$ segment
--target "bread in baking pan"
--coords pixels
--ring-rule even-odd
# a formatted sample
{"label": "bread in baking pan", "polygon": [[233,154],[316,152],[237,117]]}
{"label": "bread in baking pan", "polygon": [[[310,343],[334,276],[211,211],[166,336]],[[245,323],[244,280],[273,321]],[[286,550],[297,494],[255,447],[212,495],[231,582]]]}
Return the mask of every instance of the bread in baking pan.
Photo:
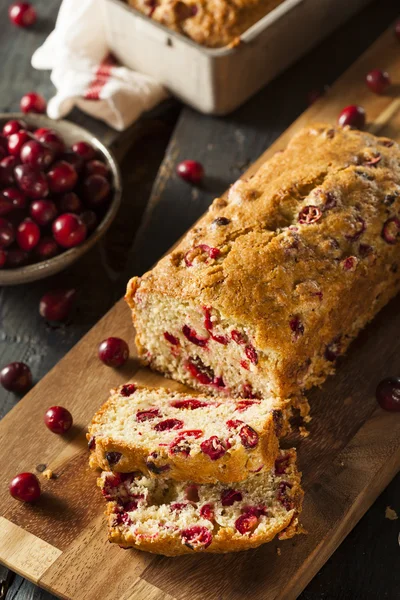
{"label": "bread in baking pan", "polygon": [[190,230],[177,247],[141,278],[134,278],[128,283],[126,299],[132,310],[139,356],[144,364],[190,386],[209,392],[252,398],[274,395],[283,399],[320,383],[334,371],[336,359],[344,353],[352,339],[398,291],[400,286],[400,151],[397,143],[365,132],[326,125],[313,125],[294,135],[286,150],[273,156],[248,181],[240,180],[232,186],[226,198],[216,198],[205,216]]}
{"label": "bread in baking pan", "polygon": [[283,2],[283,0],[236,0],[232,3],[225,0],[127,0],[130,5],[144,14],[169,28],[190,38],[201,45],[214,48],[237,45],[240,41],[240,35],[248,29],[259,20]]}
{"label": "bread in baking pan", "polygon": [[270,398],[244,400],[180,393],[161,388],[150,388],[133,384],[126,384],[112,391],[110,398],[95,415],[89,428],[88,439],[91,450],[90,463],[92,467],[119,472],[129,472],[140,470],[148,475],[184,481],[188,479],[199,483],[216,482],[235,482],[245,480],[250,474],[270,469],[273,465],[279,450],[279,437],[286,432],[289,403]]}
{"label": "bread in baking pan", "polygon": [[177,482],[169,479],[151,478],[138,472],[130,474],[103,472],[98,483],[107,501],[106,513],[108,517],[109,540],[123,547],[131,547],[169,556],[199,552],[229,552],[255,548],[277,536],[281,539],[290,538],[300,531],[298,517],[301,510],[303,495],[300,483],[300,475],[296,468],[296,454],[294,450],[281,451],[273,471],[259,473],[238,484],[206,484],[198,485],[188,482]]}

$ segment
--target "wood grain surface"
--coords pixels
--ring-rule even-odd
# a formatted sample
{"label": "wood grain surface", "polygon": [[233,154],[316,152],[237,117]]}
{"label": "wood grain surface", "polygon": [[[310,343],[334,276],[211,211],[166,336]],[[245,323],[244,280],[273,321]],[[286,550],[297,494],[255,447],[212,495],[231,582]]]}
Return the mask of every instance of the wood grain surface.
{"label": "wood grain surface", "polygon": [[[256,550],[235,555],[183,557],[172,559],[131,551],[124,552],[106,542],[102,500],[95,489],[95,473],[88,470],[85,428],[93,413],[106,397],[108,388],[129,379],[154,384],[167,384],[159,377],[139,368],[134,356],[118,373],[98,362],[96,351],[99,341],[112,334],[128,339],[133,350],[133,333],[127,308],[121,300],[0,423],[0,496],[2,517],[19,528],[16,535],[29,540],[43,540],[45,549],[54,548],[48,559],[51,563],[40,577],[33,552],[30,567],[26,568],[26,544],[18,544],[7,559],[8,565],[63,598],[91,600],[100,596],[105,600],[191,598],[195,600],[234,600],[245,597],[288,600],[296,598],[399,469],[400,463],[400,417],[377,409],[374,394],[375,385],[384,375],[398,372],[400,343],[397,333],[400,326],[400,312],[396,299],[381,312],[372,324],[362,333],[340,365],[336,376],[329,379],[322,389],[310,392],[313,415],[310,438],[293,440],[298,445],[306,495],[303,523],[310,533],[287,542],[273,543]],[[390,70],[395,90],[400,83],[399,48],[390,30],[348,71],[323,99],[309,109],[262,157],[261,162],[285,144],[289,135],[300,126],[314,120],[335,121],[341,106],[356,101],[366,106],[370,128],[400,140],[400,107],[396,96],[377,97],[368,92],[363,83],[364,73],[377,64]],[[43,498],[35,506],[17,504],[7,493],[7,483],[14,474],[23,470],[34,470],[40,464],[45,464],[57,474],[57,479],[43,481]],[[44,411],[51,404],[62,404],[74,414],[75,425],[67,437],[59,438],[41,426]],[[0,548],[4,549],[9,536],[5,527],[0,527]]]}

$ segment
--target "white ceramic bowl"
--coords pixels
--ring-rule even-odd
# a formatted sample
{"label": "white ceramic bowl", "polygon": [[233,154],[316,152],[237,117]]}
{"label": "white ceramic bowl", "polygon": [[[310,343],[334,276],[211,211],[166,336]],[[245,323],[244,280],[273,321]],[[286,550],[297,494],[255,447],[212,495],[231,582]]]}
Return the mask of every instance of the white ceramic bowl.
{"label": "white ceramic bowl", "polygon": [[121,178],[118,166],[112,154],[102,143],[87,130],[71,122],[64,120],[54,121],[43,115],[15,113],[0,113],[0,132],[6,121],[20,118],[36,128],[47,127],[59,133],[69,147],[75,142],[84,140],[100,151],[104,157],[112,173],[113,197],[106,213],[100,223],[83,244],[68,250],[48,260],[12,269],[0,269],[0,285],[15,285],[39,280],[59,272],[69,266],[77,260],[98,242],[110,226],[117,213],[121,200]]}

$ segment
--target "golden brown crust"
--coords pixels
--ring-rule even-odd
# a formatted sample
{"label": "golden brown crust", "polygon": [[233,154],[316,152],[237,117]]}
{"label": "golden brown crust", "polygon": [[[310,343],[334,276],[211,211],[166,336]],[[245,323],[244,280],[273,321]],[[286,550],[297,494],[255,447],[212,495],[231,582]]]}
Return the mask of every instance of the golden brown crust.
{"label": "golden brown crust", "polygon": [[[145,353],[146,338],[141,334],[138,319],[138,301],[152,294],[213,307],[221,316],[241,325],[251,332],[259,357],[258,369],[261,377],[267,373],[274,393],[282,398],[322,382],[334,369],[334,359],[344,352],[353,338],[398,291],[400,286],[400,222],[396,221],[400,206],[400,149],[395,142],[363,132],[322,125],[316,125],[303,130],[294,137],[285,151],[274,156],[248,181],[239,181],[231,188],[227,202],[218,198],[203,218],[185,237],[176,249],[160,261],[153,270],[128,284],[127,296],[138,332],[138,345],[142,360],[148,362]],[[200,245],[218,249],[218,255],[211,257]],[[222,227],[215,224],[223,216],[229,223]]]}
{"label": "golden brown crust", "polygon": [[194,41],[202,45],[216,48],[226,46],[232,47],[240,43],[240,35],[248,29],[259,20],[283,2],[282,0],[157,0],[153,2],[146,0],[127,0],[131,6],[169,28],[190,38]]}
{"label": "golden brown crust", "polygon": [[[230,482],[244,481],[251,473],[271,469],[279,450],[279,437],[287,433],[288,426],[283,412],[286,402],[281,402],[279,408],[272,408],[270,412],[265,411],[265,420],[261,427],[257,428],[258,442],[254,448],[246,448],[241,444],[237,444],[216,461],[202,452],[187,456],[181,453],[171,453],[169,448],[150,441],[145,445],[135,443],[135,439],[130,443],[105,434],[103,430],[107,431],[109,419],[116,411],[121,398],[118,394],[121,388],[112,391],[110,398],[95,414],[89,427],[87,437],[91,450],[89,463],[92,468],[125,473],[140,471],[154,477],[160,476],[179,481],[190,480],[197,483]],[[158,393],[162,399],[172,392],[167,389],[157,389],[136,385],[136,391]],[[136,414],[135,392],[129,399],[127,415]],[[107,454],[116,452],[122,455],[116,464],[110,465],[107,459]],[[191,393],[190,397],[209,401],[210,397]],[[240,418],[242,414],[234,413],[229,418]],[[173,391],[174,397],[182,396],[184,399],[188,394],[179,395]],[[126,397],[121,400],[127,403]],[[222,430],[220,436],[225,435]]]}

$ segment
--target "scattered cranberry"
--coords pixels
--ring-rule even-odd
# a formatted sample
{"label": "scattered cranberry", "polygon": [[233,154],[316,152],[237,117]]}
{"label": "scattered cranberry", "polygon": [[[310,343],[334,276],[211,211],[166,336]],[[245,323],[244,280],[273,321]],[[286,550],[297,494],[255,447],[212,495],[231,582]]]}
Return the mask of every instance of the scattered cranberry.
{"label": "scattered cranberry", "polygon": [[71,414],[68,410],[63,407],[59,406],[53,406],[48,409],[45,414],[44,419],[45,424],[53,433],[58,434],[63,434],[67,432],[71,427],[73,423],[73,419]]}
{"label": "scattered cranberry", "polygon": [[316,222],[322,217],[322,210],[315,206],[310,205],[302,208],[302,209],[299,213],[298,218],[298,222],[302,224],[312,224]]}
{"label": "scattered cranberry", "polygon": [[382,409],[393,412],[400,412],[400,378],[396,377],[390,377],[381,381],[378,385],[376,389],[376,398]]}
{"label": "scattered cranberry", "polygon": [[110,192],[110,185],[107,179],[101,175],[93,174],[86,178],[83,183],[82,188],[82,192],[85,199],[88,205],[95,208],[104,204],[108,197]]}
{"label": "scattered cranberry", "polygon": [[82,159],[85,161],[89,161],[94,159],[96,155],[95,149],[88,143],[84,141],[80,141],[72,144],[72,151]]}
{"label": "scattered cranberry", "polygon": [[0,248],[4,248],[9,246],[13,242],[15,238],[15,234],[14,229],[11,223],[7,220],[3,218],[0,218]]}
{"label": "scattered cranberry", "polygon": [[65,161],[59,161],[53,165],[51,169],[48,173],[48,179],[50,191],[54,193],[63,193],[71,191],[76,185],[78,178],[75,168],[69,163]]}
{"label": "scattered cranberry", "polygon": [[181,535],[184,544],[188,547],[193,550],[201,548],[207,548],[211,544],[212,540],[212,535],[209,530],[205,527],[199,526],[194,526],[182,531]]}
{"label": "scattered cranberry", "polygon": [[82,222],[86,225],[88,233],[92,231],[96,228],[98,220],[95,212],[91,210],[88,210],[81,213],[80,216]]}
{"label": "scattered cranberry", "polygon": [[256,528],[258,523],[258,519],[256,515],[251,513],[244,513],[238,517],[235,523],[235,527],[239,533],[244,534],[252,532]]}
{"label": "scattered cranberry", "polygon": [[65,150],[65,145],[63,141],[59,135],[55,132],[49,129],[43,128],[40,130],[36,130],[34,134],[37,140],[43,144],[51,148],[55,156],[62,154]]}
{"label": "scattered cranberry", "polygon": [[110,175],[110,170],[107,164],[99,160],[92,160],[87,162],[85,166],[85,172],[87,176],[92,175],[100,175],[105,178],[108,178]]}
{"label": "scattered cranberry", "polygon": [[129,348],[126,342],[120,338],[114,337],[110,337],[100,343],[98,353],[101,361],[108,366],[115,367],[120,367],[125,364],[129,356]]}
{"label": "scattered cranberry", "polygon": [[38,478],[33,473],[24,472],[14,477],[9,486],[9,490],[12,497],[23,502],[33,502],[39,498],[41,493],[40,484]]}
{"label": "scattered cranberry", "polygon": [[42,172],[26,164],[24,165],[17,165],[14,171],[16,180],[19,188],[31,198],[36,199],[43,198],[48,195],[48,186],[46,177]]}
{"label": "scattered cranberry", "polygon": [[258,356],[257,352],[253,346],[249,344],[245,348],[245,353],[248,359],[255,365],[259,364],[258,363]]}
{"label": "scattered cranberry", "polygon": [[32,26],[36,22],[37,16],[35,10],[29,2],[15,2],[9,6],[8,12],[10,20],[13,24],[19,27],[24,28],[28,28]]}
{"label": "scattered cranberry", "polygon": [[120,390],[120,394],[125,397],[128,397],[132,395],[136,390],[136,385],[134,384],[126,384],[122,386]]}
{"label": "scattered cranberry", "polygon": [[350,105],[343,109],[340,114],[338,120],[338,124],[343,127],[347,125],[353,128],[359,129],[363,129],[365,125],[366,121],[366,115],[365,111],[361,106],[355,105]]}
{"label": "scattered cranberry", "polygon": [[201,517],[210,521],[214,521],[215,517],[214,509],[213,505],[209,504],[206,504],[201,507],[200,511],[200,515]]}
{"label": "scattered cranberry", "polygon": [[253,428],[248,425],[244,425],[239,432],[240,439],[243,446],[248,449],[256,447],[258,445],[259,437],[257,433]]}
{"label": "scattered cranberry", "polygon": [[383,94],[391,84],[390,78],[387,72],[379,69],[373,69],[367,74],[366,79],[366,83],[369,88],[373,92],[377,94]]}
{"label": "scattered cranberry", "polygon": [[41,95],[34,92],[26,93],[21,99],[20,104],[21,111],[24,113],[35,113],[40,114],[45,113],[47,104],[45,99]]}
{"label": "scattered cranberry", "polygon": [[221,496],[221,500],[222,506],[231,506],[236,502],[238,502],[242,500],[242,494],[240,491],[232,489],[226,489],[222,491]]}
{"label": "scattered cranberry", "polygon": [[153,409],[142,410],[137,412],[136,417],[137,422],[142,422],[152,420],[156,418],[160,418],[162,416],[158,408],[151,408]]}
{"label": "scattered cranberry", "polygon": [[21,249],[28,252],[32,250],[38,243],[40,239],[41,233],[39,228],[37,224],[33,221],[29,219],[25,219],[25,220],[21,222],[17,229],[17,233],[16,238],[18,244]]}
{"label": "scattered cranberry", "polygon": [[82,243],[86,239],[87,231],[86,225],[83,222],[77,215],[70,213],[65,213],[56,218],[52,226],[53,236],[57,243],[64,248],[72,248]]}
{"label": "scattered cranberry", "polygon": [[72,288],[68,289],[52,290],[43,295],[39,304],[39,312],[41,316],[49,321],[58,322],[62,322],[67,320],[73,307],[76,297],[76,290]]}
{"label": "scattered cranberry", "polygon": [[27,142],[31,140],[31,135],[25,130],[21,130],[8,136],[8,150],[9,154],[14,155],[12,156],[20,157],[20,155],[22,148]]}
{"label": "scattered cranberry", "polygon": [[41,169],[47,169],[54,160],[54,153],[51,148],[46,146],[42,144],[36,140],[30,140],[23,145],[21,149],[20,156],[22,163],[31,165],[33,167]]}
{"label": "scattered cranberry", "polygon": [[222,441],[216,436],[213,436],[208,439],[202,442],[200,446],[203,453],[208,455],[211,460],[216,460],[220,458],[225,454],[227,449]]}
{"label": "scattered cranberry", "polygon": [[9,187],[2,190],[2,195],[11,201],[15,209],[23,209],[26,207],[27,201],[26,195],[15,187]]}
{"label": "scattered cranberry", "polygon": [[194,410],[203,407],[207,406],[207,403],[206,403],[194,398],[189,398],[187,399],[183,399],[173,400],[170,405],[175,408],[179,409],[183,409]]}
{"label": "scattered cranberry", "polygon": [[54,220],[57,215],[57,209],[54,203],[50,200],[36,200],[31,203],[30,208],[30,214],[33,219],[41,226],[45,226],[49,224]]}
{"label": "scattered cranberry", "polygon": [[192,160],[184,160],[177,165],[176,171],[179,176],[186,181],[193,184],[199,184],[204,176],[204,171],[203,167],[199,162]]}
{"label": "scattered cranberry", "polygon": [[26,393],[32,385],[32,375],[30,369],[25,363],[19,362],[12,362],[3,368],[0,372],[0,383],[6,390],[18,393]]}
{"label": "scattered cranberry", "polygon": [[57,255],[60,251],[59,247],[53,238],[49,237],[43,237],[39,242],[35,249],[35,252],[38,257],[40,261],[47,260]]}
{"label": "scattered cranberry", "polygon": [[383,239],[390,245],[396,244],[400,234],[400,220],[396,217],[391,217],[384,223],[381,234]]}
{"label": "scattered cranberry", "polygon": [[182,429],[182,428],[184,424],[182,420],[171,418],[165,420],[158,423],[154,426],[155,431],[159,431],[160,432],[164,431]]}
{"label": "scattered cranberry", "polygon": [[209,338],[202,338],[198,337],[195,330],[186,325],[182,326],[182,331],[187,340],[196,345],[200,347],[204,347],[207,345],[208,339]]}
{"label": "scattered cranberry", "polygon": [[61,197],[59,203],[59,207],[61,212],[75,213],[77,214],[81,212],[83,208],[82,202],[75,192],[68,192]]}
{"label": "scattered cranberry", "polygon": [[22,129],[26,130],[28,126],[27,123],[21,120],[10,120],[3,126],[3,130],[2,131],[4,136],[8,137],[13,134],[16,133]]}

